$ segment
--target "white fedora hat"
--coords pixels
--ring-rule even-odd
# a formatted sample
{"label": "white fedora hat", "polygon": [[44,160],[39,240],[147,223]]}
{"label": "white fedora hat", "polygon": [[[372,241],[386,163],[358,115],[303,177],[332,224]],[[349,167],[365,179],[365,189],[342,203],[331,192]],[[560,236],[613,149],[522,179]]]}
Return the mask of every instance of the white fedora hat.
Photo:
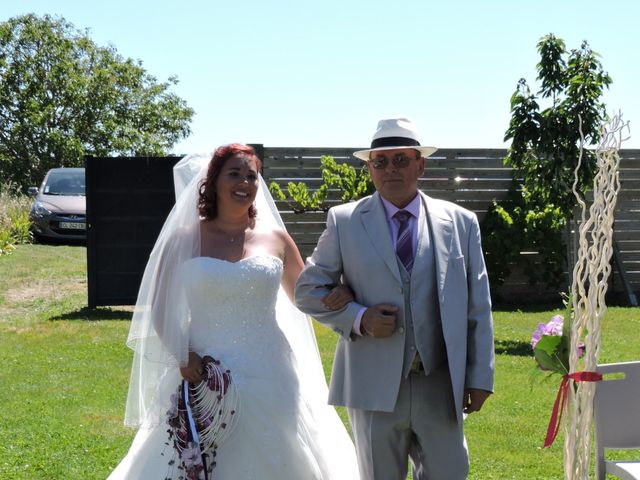
{"label": "white fedora hat", "polygon": [[403,148],[410,148],[419,151],[422,157],[427,157],[435,152],[437,148],[429,146],[421,146],[418,140],[417,130],[413,122],[405,118],[396,118],[392,119],[384,119],[379,121],[371,143],[371,148],[354,152],[354,156],[363,160],[368,161],[370,157],[370,152]]}

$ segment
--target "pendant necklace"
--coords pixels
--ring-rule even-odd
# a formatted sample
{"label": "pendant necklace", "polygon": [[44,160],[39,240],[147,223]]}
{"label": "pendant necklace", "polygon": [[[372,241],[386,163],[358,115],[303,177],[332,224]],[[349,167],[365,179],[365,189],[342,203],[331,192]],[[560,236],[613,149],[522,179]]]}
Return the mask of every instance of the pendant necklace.
{"label": "pendant necklace", "polygon": [[227,240],[230,244],[234,244],[236,241],[238,239],[245,235],[246,235],[246,228],[238,232],[232,234],[228,232],[216,225],[216,226],[218,230]]}
{"label": "pendant necklace", "polygon": [[228,236],[229,243],[234,243],[236,239],[236,238],[245,233],[245,231],[242,231],[242,232],[232,235],[224,234]]}
{"label": "pendant necklace", "polygon": [[[244,244],[243,239],[249,239],[248,231],[251,227],[251,219],[245,224],[241,230],[233,232],[233,230],[229,231],[219,225],[215,220],[212,222],[215,229],[223,236],[225,241],[229,244],[233,245],[240,244]],[[235,225],[238,226],[238,223]]]}

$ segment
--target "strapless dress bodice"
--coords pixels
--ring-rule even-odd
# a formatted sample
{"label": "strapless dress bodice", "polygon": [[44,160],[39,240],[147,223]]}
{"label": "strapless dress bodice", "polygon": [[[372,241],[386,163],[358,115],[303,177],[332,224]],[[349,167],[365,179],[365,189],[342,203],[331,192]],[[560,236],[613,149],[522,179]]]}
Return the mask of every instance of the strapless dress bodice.
{"label": "strapless dress bodice", "polygon": [[190,309],[190,346],[195,352],[211,354],[229,364],[242,363],[243,371],[251,372],[257,366],[289,352],[288,344],[276,321],[275,306],[282,274],[283,264],[280,258],[265,253],[244,258],[240,261],[234,262],[208,257],[196,257],[186,262],[183,270],[185,291]]}

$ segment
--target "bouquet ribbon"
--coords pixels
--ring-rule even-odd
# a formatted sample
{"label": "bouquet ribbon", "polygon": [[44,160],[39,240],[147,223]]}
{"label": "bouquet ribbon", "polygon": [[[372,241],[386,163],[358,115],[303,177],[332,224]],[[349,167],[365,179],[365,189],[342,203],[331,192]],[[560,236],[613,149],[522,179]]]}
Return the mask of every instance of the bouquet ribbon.
{"label": "bouquet ribbon", "polygon": [[550,447],[553,443],[559,431],[563,411],[568,399],[568,391],[570,379],[576,382],[584,381],[591,382],[602,381],[602,373],[587,371],[581,371],[563,375],[559,390],[555,400],[544,444],[544,448]]}

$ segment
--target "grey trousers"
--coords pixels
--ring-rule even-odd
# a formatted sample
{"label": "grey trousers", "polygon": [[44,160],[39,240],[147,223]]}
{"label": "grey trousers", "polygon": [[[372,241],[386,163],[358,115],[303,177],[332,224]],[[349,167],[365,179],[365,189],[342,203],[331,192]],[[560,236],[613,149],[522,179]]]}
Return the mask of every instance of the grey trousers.
{"label": "grey trousers", "polygon": [[453,395],[448,370],[446,366],[425,376],[424,372],[410,373],[408,378],[402,380],[395,411],[387,412],[347,409],[354,434],[361,480],[405,480],[407,475],[408,458],[411,462],[414,480],[461,480],[466,478],[469,468],[468,452],[462,424],[457,422],[453,402]]}

